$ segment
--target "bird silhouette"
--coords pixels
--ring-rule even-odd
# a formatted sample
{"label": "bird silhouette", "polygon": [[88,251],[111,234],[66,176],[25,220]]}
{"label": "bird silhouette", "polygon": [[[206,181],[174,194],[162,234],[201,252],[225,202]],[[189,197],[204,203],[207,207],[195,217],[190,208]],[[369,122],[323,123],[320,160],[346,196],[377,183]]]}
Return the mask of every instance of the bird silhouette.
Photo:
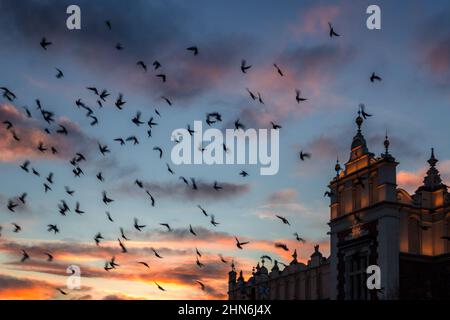
{"label": "bird silhouette", "polygon": [[27,195],[26,191],[25,193],[22,193],[19,197],[18,199],[22,202],[23,206],[24,205],[26,204],[26,200],[25,200],[27,196]]}
{"label": "bird silhouette", "polygon": [[205,286],[201,281],[197,280],[196,281],[200,286],[202,291],[205,291]]}
{"label": "bird silhouette", "polygon": [[275,123],[271,121],[270,123],[271,123],[273,129],[276,130],[280,129],[283,127],[281,125],[275,124]]}
{"label": "bird silhouette", "polygon": [[98,145],[100,151],[103,156],[107,155],[106,154],[106,153],[110,153],[110,150],[109,150],[107,145],[101,145],[99,142]]}
{"label": "bird silhouette", "polygon": [[102,196],[102,201],[107,205],[115,200],[112,199],[107,197],[106,191],[104,191],[102,192],[103,198]]}
{"label": "bird silhouette", "polygon": [[3,91],[2,96],[7,99],[7,100],[11,102],[15,100],[16,98],[16,96],[12,91],[5,87],[0,87],[0,91],[1,90]]}
{"label": "bird silhouette", "polygon": [[381,77],[375,74],[375,72],[372,72],[371,77],[370,75],[370,80],[373,84],[376,81],[381,81],[382,79]]}
{"label": "bird silhouette", "polygon": [[155,60],[152,65],[153,65],[154,69],[156,70],[161,67],[161,64],[157,61]]}
{"label": "bird silhouette", "polygon": [[54,259],[54,257],[51,253],[47,252],[44,254],[47,255],[47,262],[52,262]]}
{"label": "bird silhouette", "polygon": [[25,162],[21,165],[20,166],[21,169],[27,172],[29,172],[29,169],[28,168],[30,164],[30,161],[29,160],[25,160],[27,161],[23,161]]}
{"label": "bird silhouette", "polygon": [[238,174],[243,177],[247,177],[249,174],[245,171],[243,170]]}
{"label": "bird silhouette", "polygon": [[129,239],[129,237],[128,239],[124,233],[124,230],[121,226],[120,228],[121,236],[123,239],[128,241]]}
{"label": "bird silhouette", "polygon": [[70,189],[68,186],[65,186],[65,191],[68,195],[72,196],[74,195],[75,191]]}
{"label": "bird silhouette", "polygon": [[362,115],[364,119],[368,119],[367,118],[372,116],[372,115],[367,113],[366,111],[365,113],[365,105],[363,104],[361,104],[359,105],[361,114]]}
{"label": "bird silhouette", "polygon": [[57,70],[57,74],[54,76],[58,79],[60,79],[64,77],[64,73],[58,68],[54,68]]}
{"label": "bird silhouette", "polygon": [[304,243],[306,242],[305,239],[301,238],[297,232],[295,232],[294,235],[297,241]]}
{"label": "bird silhouette", "polygon": [[189,232],[195,236],[197,236],[196,232],[194,231],[190,223],[189,228]]}
{"label": "bird silhouette", "polygon": [[238,248],[242,250],[243,249],[243,245],[245,245],[249,243],[249,241],[245,242],[240,242],[238,238],[236,236],[235,238],[236,244],[237,248]]}
{"label": "bird silhouette", "polygon": [[164,74],[159,74],[155,75],[155,76],[161,79],[163,83],[165,83],[167,78],[168,77]]}
{"label": "bird silhouette", "polygon": [[123,94],[120,93],[117,99],[116,98],[115,106],[120,110],[124,109],[123,108],[123,105],[125,105],[126,101],[123,100]]}
{"label": "bird silhouette", "polygon": [[285,251],[289,251],[289,250],[286,244],[278,242],[276,244],[275,242],[275,247],[278,248],[280,248],[284,250]]}
{"label": "bird silhouette", "polygon": [[150,267],[148,264],[148,263],[141,261],[136,262],[139,264],[145,265],[144,266],[149,269]]}
{"label": "bird silhouette", "polygon": [[196,263],[199,268],[203,268],[205,266],[199,259],[197,255],[196,259]]}
{"label": "bird silhouette", "polygon": [[151,248],[151,249],[156,257],[162,259],[163,257],[153,248]]}
{"label": "bird silhouette", "polygon": [[111,30],[112,28],[112,26],[110,20],[106,20],[105,23],[108,29]]}
{"label": "bird silhouette", "polygon": [[47,50],[47,47],[53,44],[51,43],[53,42],[48,41],[44,36],[41,40],[40,45],[44,50]]}
{"label": "bird silhouette", "polygon": [[296,99],[297,103],[303,102],[308,100],[307,99],[302,97],[301,96],[301,91],[297,89],[296,92]]}
{"label": "bird silhouette", "polygon": [[310,153],[306,153],[302,151],[300,151],[299,156],[302,162],[303,161],[306,159],[310,159],[311,158],[311,154]]}
{"label": "bird silhouette", "polygon": [[114,220],[113,220],[111,215],[110,212],[106,211],[105,213],[107,217],[107,218],[110,222],[114,222]]}
{"label": "bird silhouette", "polygon": [[142,61],[138,61],[137,64],[138,66],[142,67],[145,72],[147,71],[147,65]]}
{"label": "bird silhouette", "polygon": [[94,240],[97,246],[99,246],[99,245],[101,241],[102,240],[104,239],[100,232],[96,234],[94,238]]}
{"label": "bird silhouette", "polygon": [[215,220],[215,216],[213,215],[211,215],[210,218],[210,223],[215,227],[220,224],[221,223],[219,223]]}
{"label": "bird silhouette", "polygon": [[242,124],[241,124],[239,119],[235,121],[234,125],[236,130],[243,129],[241,130],[245,130],[245,126]]}
{"label": "bird silhouette", "polygon": [[334,35],[334,37],[338,37],[341,35],[337,33],[336,33],[333,27],[330,22],[328,22],[329,28],[329,35],[331,39]]}
{"label": "bird silhouette", "polygon": [[138,223],[138,219],[136,218],[134,218],[134,228],[139,231],[141,232],[144,227],[146,227],[146,225],[141,225]]}
{"label": "bird silhouette", "polygon": [[158,289],[162,291],[167,291],[162,287],[156,282],[154,282]]}
{"label": "bird silhouette", "polygon": [[59,233],[60,231],[58,227],[56,226],[58,225],[52,224],[48,224],[47,229],[48,232],[54,232],[54,234]]}
{"label": "bird silhouette", "polygon": [[155,200],[154,198],[148,190],[146,190],[147,195],[150,197],[151,202],[151,206],[154,207],[155,205]]}
{"label": "bird silhouette", "polygon": [[14,209],[19,205],[11,200],[8,200],[8,202],[7,207],[9,211],[14,212],[16,211]]}
{"label": "bird silhouette", "polygon": [[222,189],[224,188],[220,186],[219,186],[217,181],[215,181],[213,185],[213,188],[217,191],[221,190]]}
{"label": "bird silhouette", "polygon": [[283,224],[285,224],[290,225],[289,221],[284,217],[277,215],[275,216],[283,222]]}
{"label": "bird silhouette", "polygon": [[194,55],[194,56],[198,55],[198,51],[199,53],[197,46],[192,46],[187,48],[188,51],[192,51]]}
{"label": "bird silhouette", "polygon": [[80,215],[86,212],[80,209],[80,203],[78,202],[76,202],[76,206],[74,211],[78,214],[80,214]]}
{"label": "bird silhouette", "polygon": [[197,207],[200,209],[205,216],[209,216],[208,215],[205,209],[203,208],[199,205]]}
{"label": "bird silhouette", "polygon": [[121,247],[122,253],[127,253],[127,250],[123,243],[120,239],[121,238],[118,238],[119,246]]}
{"label": "bird silhouette", "polygon": [[23,263],[24,262],[29,259],[30,259],[30,257],[28,253],[24,250],[22,250],[22,257],[20,261]]}
{"label": "bird silhouette", "polygon": [[159,158],[162,158],[163,154],[163,152],[162,148],[158,147],[155,147],[152,149],[159,152]]}
{"label": "bird silhouette", "polygon": [[170,99],[164,96],[160,97],[165,101],[166,101],[166,102],[170,107],[172,104],[172,103]]}
{"label": "bird silhouette", "polygon": [[253,66],[250,65],[248,65],[247,66],[246,61],[244,58],[241,62],[241,71],[244,73],[246,73],[248,69],[249,69]]}
{"label": "bird silhouette", "polygon": [[169,224],[167,223],[160,223],[160,225],[166,227],[168,232],[172,231],[172,230]]}
{"label": "bird silhouette", "polygon": [[277,71],[280,76],[284,76],[283,72],[281,70],[278,65],[274,63],[273,65]]}

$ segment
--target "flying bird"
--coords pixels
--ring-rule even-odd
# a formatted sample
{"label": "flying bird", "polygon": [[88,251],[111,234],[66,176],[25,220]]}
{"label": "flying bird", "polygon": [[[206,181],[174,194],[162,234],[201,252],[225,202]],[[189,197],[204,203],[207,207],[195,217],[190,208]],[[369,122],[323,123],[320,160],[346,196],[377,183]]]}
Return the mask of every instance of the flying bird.
{"label": "flying bird", "polygon": [[139,61],[138,60],[137,65],[142,67],[145,72],[147,71],[147,66],[143,61]]}
{"label": "flying bird", "polygon": [[140,261],[138,262],[136,262],[143,265],[147,268],[151,268],[150,267],[148,264],[148,263]]}
{"label": "flying bird", "polygon": [[101,233],[100,232],[96,234],[94,238],[94,240],[97,246],[101,243],[99,242],[105,238],[101,235]]}
{"label": "flying bird", "polygon": [[193,56],[198,55],[198,50],[197,46],[192,46],[187,48],[188,51],[192,51],[194,54],[195,55]]}
{"label": "flying bird", "polygon": [[138,220],[137,218],[134,218],[134,228],[139,231],[141,232],[144,227],[146,227],[146,225],[139,225]]}
{"label": "flying bird", "polygon": [[304,243],[306,242],[305,239],[301,238],[297,232],[295,232],[294,235],[297,241]]}
{"label": "flying bird", "polygon": [[277,215],[276,216],[277,218],[281,220],[284,224],[290,225],[289,221],[284,217]]}
{"label": "flying bird", "polygon": [[278,66],[278,65],[274,63],[273,65],[277,71],[280,76],[284,76],[283,72],[281,70]]}
{"label": "flying bird", "polygon": [[375,72],[372,72],[371,77],[370,75],[370,80],[373,84],[376,81],[381,81],[382,79],[381,77],[375,74]]}
{"label": "flying bird", "polygon": [[277,242],[276,244],[275,242],[275,247],[278,248],[280,248],[284,250],[285,251],[289,251],[289,250],[286,244]]}
{"label": "flying bird", "polygon": [[361,114],[362,115],[364,119],[368,119],[367,118],[372,116],[372,114],[367,114],[369,113],[365,112],[365,105],[363,104],[361,104],[359,105]]}
{"label": "flying bird", "polygon": [[162,287],[156,282],[154,282],[158,288],[158,289],[162,291],[167,291]]}
{"label": "flying bird", "polygon": [[252,65],[247,65],[246,62],[247,61],[243,59],[241,62],[241,71],[244,73],[246,73],[249,68],[250,70],[251,66]]}
{"label": "flying bird", "polygon": [[29,259],[30,259],[30,257],[26,251],[24,250],[22,250],[22,256],[21,261],[22,263]]}
{"label": "flying bird", "polygon": [[243,177],[247,177],[249,174],[245,171],[243,170],[238,174]]}
{"label": "flying bird", "polygon": [[152,65],[153,65],[154,69],[156,70],[161,67],[161,64],[157,61],[155,60]]}
{"label": "flying bird", "polygon": [[197,235],[193,229],[190,223],[189,228],[189,232],[195,236],[197,236]]}
{"label": "flying bird", "polygon": [[310,153],[306,153],[302,151],[300,151],[299,156],[302,162],[303,161],[306,159],[307,159],[311,158],[311,154]]}
{"label": "flying bird", "polygon": [[102,194],[103,196],[102,201],[107,205],[115,200],[112,199],[107,197],[106,191],[103,191]]}
{"label": "flying bird", "polygon": [[249,243],[248,241],[246,242],[240,242],[238,238],[236,237],[235,236],[236,245],[238,248],[242,250],[243,249],[243,245],[245,245]]}
{"label": "flying bird", "polygon": [[47,40],[45,37],[43,37],[40,43],[40,46],[45,50],[47,50],[47,47],[53,43],[48,41]]}
{"label": "flying bird", "polygon": [[296,99],[297,103],[303,102],[308,100],[306,98],[302,98],[301,95],[301,91],[297,89],[296,92]]}
{"label": "flying bird", "polygon": [[163,152],[162,148],[158,147],[155,147],[152,149],[159,152],[159,158],[162,158]]}
{"label": "flying bird", "polygon": [[162,259],[163,257],[153,248],[151,248],[151,249],[156,257]]}
{"label": "flying bird", "polygon": [[110,222],[114,222],[114,220],[113,220],[111,215],[110,212],[106,211],[105,213],[107,217],[107,218]]}
{"label": "flying bird", "polygon": [[333,36],[337,37],[341,36],[337,33],[336,33],[333,27],[330,22],[328,22],[329,28],[329,35],[331,39]]}
{"label": "flying bird", "polygon": [[60,79],[64,77],[64,75],[62,71],[58,68],[54,68],[57,70],[57,73],[55,77],[58,79]]}

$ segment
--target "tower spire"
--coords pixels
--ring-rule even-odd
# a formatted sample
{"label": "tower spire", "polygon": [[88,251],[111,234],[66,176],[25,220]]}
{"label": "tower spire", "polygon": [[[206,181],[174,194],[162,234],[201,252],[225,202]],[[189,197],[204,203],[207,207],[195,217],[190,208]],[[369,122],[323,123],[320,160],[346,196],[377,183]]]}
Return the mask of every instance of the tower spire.
{"label": "tower spire", "polygon": [[437,168],[436,167],[438,160],[435,156],[434,152],[434,148],[431,148],[431,154],[429,160],[426,162],[428,162],[430,166],[429,170],[428,170],[423,182],[425,187],[430,190],[435,190],[442,186],[443,186],[442,180],[440,176],[440,174]]}

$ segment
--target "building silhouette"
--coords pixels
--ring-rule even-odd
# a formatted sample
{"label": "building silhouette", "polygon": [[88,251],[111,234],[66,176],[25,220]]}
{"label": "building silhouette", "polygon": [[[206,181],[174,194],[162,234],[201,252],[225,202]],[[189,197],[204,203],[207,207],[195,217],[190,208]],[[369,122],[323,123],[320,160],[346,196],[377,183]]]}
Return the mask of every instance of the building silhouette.
{"label": "building silhouette", "polygon": [[[450,197],[447,186],[442,182],[437,166],[438,161],[432,148],[428,162],[429,168],[421,186],[411,195],[406,191],[397,187],[396,174],[397,160],[389,153],[389,140],[387,136],[384,142],[385,151],[378,157],[369,151],[366,141],[361,130],[363,119],[359,112],[356,120],[357,130],[351,145],[350,157],[342,168],[338,161],[335,167],[336,175],[329,183],[330,211],[330,258],[323,257],[317,245],[307,264],[299,263],[295,251],[292,262],[281,270],[276,260],[269,273],[262,260],[262,267],[259,262],[248,281],[244,279],[241,271],[238,278],[234,266],[229,273],[228,299],[244,300],[249,299],[328,299],[351,300],[404,299],[450,299]],[[379,266],[381,284],[380,289],[369,290],[366,284],[368,274],[366,268],[371,265]]]}

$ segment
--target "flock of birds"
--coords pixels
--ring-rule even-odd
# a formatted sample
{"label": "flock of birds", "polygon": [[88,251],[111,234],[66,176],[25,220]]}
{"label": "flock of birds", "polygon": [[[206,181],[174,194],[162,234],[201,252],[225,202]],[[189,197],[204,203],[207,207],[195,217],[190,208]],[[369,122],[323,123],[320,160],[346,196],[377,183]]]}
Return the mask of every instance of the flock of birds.
{"label": "flock of birds", "polygon": [[[37,116],[28,107],[24,107],[24,113],[28,118],[41,117],[47,126],[44,130],[46,134],[67,136],[71,134],[70,130],[62,124],[57,122],[55,113],[47,109],[40,100],[35,99]],[[20,169],[38,178],[43,178],[42,186],[45,193],[50,192],[55,189],[54,174],[50,173],[45,176],[33,166],[30,161],[26,160],[20,165]],[[130,121],[139,128],[146,125],[147,137],[152,138],[152,132],[162,119],[161,113],[155,108],[154,115],[146,122],[139,110]],[[79,178],[85,175],[82,167],[88,160],[85,154],[77,151],[69,161],[74,178]],[[94,109],[78,98],[74,104],[79,110],[85,112],[91,126],[97,126],[100,120]],[[94,96],[98,107],[102,108],[109,101],[111,93],[106,89],[100,89],[96,87],[86,87]],[[86,214],[78,200],[72,209],[65,200],[61,200],[57,205],[58,212],[63,216],[73,212],[79,215]],[[23,205],[27,204],[27,192],[8,200],[6,207],[12,214]],[[18,144],[28,137],[21,137],[10,119],[2,119],[4,127]],[[124,227],[120,227],[120,233],[117,238],[117,244],[123,254],[128,252],[126,243],[131,240],[125,233]],[[135,135],[114,138],[112,143],[118,143],[121,147],[128,143],[135,145],[141,143]],[[42,154],[49,153],[56,155],[59,151],[56,146],[39,142],[35,149]],[[156,199],[146,187],[143,181],[136,179],[133,184],[147,194],[151,206],[155,207]],[[157,60],[151,63],[156,76],[163,82],[169,81],[167,75],[159,71],[163,67]],[[3,98],[14,104],[17,97],[12,89],[5,87],[0,87]],[[209,126],[222,121],[222,115],[217,112],[211,112],[206,115],[206,122]],[[105,262],[104,269],[107,273],[120,267],[114,255]],[[119,111],[123,110],[127,102],[123,94],[119,93],[113,104]],[[199,204],[198,209],[208,218],[212,227],[216,227],[220,224],[213,215],[208,212]],[[189,188],[199,190],[195,178],[187,179],[181,175],[179,179]],[[98,142],[98,151],[101,157],[105,157],[112,152],[108,145]],[[254,92],[246,88],[251,99],[260,103],[265,104],[260,92]],[[147,226],[137,218],[133,218],[133,228],[138,232],[142,232]],[[100,198],[106,207],[115,200],[109,195],[107,191],[103,191]],[[297,89],[293,98],[296,103],[305,103],[308,99]],[[249,73],[252,67],[244,58],[240,64],[240,69],[243,74]],[[195,247],[196,265],[200,268],[206,266],[201,261],[202,253]],[[47,51],[54,44],[45,37],[40,42],[41,48]],[[58,225],[49,223],[46,230],[55,235],[61,232]],[[99,232],[94,235],[93,240],[96,245],[100,246],[105,237]],[[241,241],[235,236],[235,246],[242,251],[249,241]],[[200,54],[199,47],[191,46],[186,49],[195,57]],[[238,118],[234,123],[235,130],[245,130],[245,125]],[[149,69],[145,61],[139,61],[135,64],[145,73]],[[66,185],[64,189],[67,196],[74,197],[77,191]],[[300,160],[304,161],[310,158],[311,154],[302,150],[298,155]],[[219,193],[224,187],[216,180],[210,187]],[[331,24],[329,24],[329,38],[340,37]],[[156,146],[152,148],[162,160],[164,153],[163,147]],[[30,254],[22,249],[21,263],[31,259]],[[286,244],[277,242],[273,246],[285,251],[290,251]],[[17,223],[12,223],[13,233],[21,233],[22,227]],[[284,77],[284,71],[274,62],[275,71],[280,77]],[[56,78],[61,79],[65,77],[64,71],[56,67]],[[161,96],[162,100],[170,107],[174,104],[169,97]],[[305,239],[296,232],[292,234],[298,242],[304,243]],[[370,82],[381,81],[381,77],[372,72]],[[288,219],[279,215],[275,216],[284,224],[290,226]],[[99,182],[103,182],[105,178],[102,172],[98,172],[95,177]],[[55,259],[51,252],[44,252],[49,263]],[[159,223],[168,232],[172,232],[172,227],[167,223]],[[135,261],[145,268],[150,268],[150,264],[145,261]],[[106,211],[106,219],[113,224],[114,220],[109,211]],[[189,232],[194,237],[198,236],[195,229],[189,224]],[[175,175],[174,171],[166,161],[166,168],[170,175]],[[156,249],[152,248],[155,257],[159,259],[164,258]],[[195,280],[201,289],[205,290],[206,285],[200,280]],[[276,130],[282,129],[281,125],[271,122],[272,128]],[[249,174],[242,169],[238,174],[245,179]],[[116,43],[115,50],[124,50],[123,44]],[[108,30],[112,30],[112,21],[105,21]],[[220,261],[226,265],[229,261],[219,254]],[[163,292],[167,290],[155,281],[156,287]],[[361,111],[364,117],[370,117],[362,107]],[[188,124],[187,130],[191,136],[194,132]],[[56,288],[61,294],[68,295],[66,291]],[[261,258],[272,260],[269,256],[265,255]],[[227,145],[223,144],[224,151],[228,151]],[[329,191],[324,195],[332,196]],[[206,150],[201,146],[200,151]],[[175,138],[175,143],[180,141]],[[0,238],[2,227],[0,226]]]}

